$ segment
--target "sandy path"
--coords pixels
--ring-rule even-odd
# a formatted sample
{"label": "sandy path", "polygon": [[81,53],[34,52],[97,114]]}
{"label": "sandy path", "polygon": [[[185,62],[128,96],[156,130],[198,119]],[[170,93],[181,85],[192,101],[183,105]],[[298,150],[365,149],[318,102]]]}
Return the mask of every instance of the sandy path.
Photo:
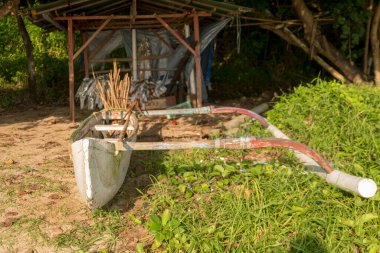
{"label": "sandy path", "polygon": [[52,252],[56,251],[46,241],[63,232],[70,229],[75,222],[88,220],[90,214],[80,203],[76,191],[75,181],[69,156],[68,147],[70,134],[73,130],[73,126],[68,119],[67,108],[39,107],[22,111],[0,112],[0,180],[2,184],[0,195],[0,252],[29,252],[34,249],[40,252]]}
{"label": "sandy path", "polygon": [[[68,150],[70,142],[70,136],[75,126],[70,122],[67,107],[36,107],[28,110],[6,111],[0,111],[0,252],[73,252],[74,248],[60,249],[55,248],[53,240],[59,235],[70,231],[79,224],[83,226],[93,223],[91,212],[82,203],[77,192],[74,174]],[[142,141],[164,140],[171,138],[194,139],[206,137],[209,132],[228,118],[223,116],[211,117],[202,117],[175,119],[170,120],[163,118],[143,119],[140,123],[140,129],[145,133],[139,137]],[[124,189],[119,195],[123,197],[110,203],[123,211],[123,216],[128,217],[128,213],[140,213],[148,208],[145,203],[141,200],[136,188],[144,188],[151,183],[147,173],[143,171],[144,154],[134,154],[130,170],[140,171],[126,178]],[[117,247],[122,253],[126,247],[132,251],[140,238],[147,236],[147,232],[143,227],[130,224],[121,235]],[[77,111],[78,119],[82,119],[91,112]]]}

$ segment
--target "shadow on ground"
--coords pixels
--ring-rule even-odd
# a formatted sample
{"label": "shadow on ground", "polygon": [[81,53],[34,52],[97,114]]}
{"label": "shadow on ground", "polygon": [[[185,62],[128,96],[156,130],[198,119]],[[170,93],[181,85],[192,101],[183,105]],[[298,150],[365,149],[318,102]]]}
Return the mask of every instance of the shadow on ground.
{"label": "shadow on ground", "polygon": [[305,234],[307,235],[300,235],[294,238],[291,242],[289,253],[306,253],[310,252],[317,253],[327,253],[329,252],[326,248],[323,242],[315,236],[310,234]]}

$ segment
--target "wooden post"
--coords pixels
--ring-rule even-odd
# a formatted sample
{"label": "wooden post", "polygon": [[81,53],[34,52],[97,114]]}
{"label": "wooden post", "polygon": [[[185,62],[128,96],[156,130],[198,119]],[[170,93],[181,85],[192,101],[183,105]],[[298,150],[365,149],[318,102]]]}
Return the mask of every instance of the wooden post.
{"label": "wooden post", "polygon": [[195,50],[187,43],[185,39],[183,39],[181,35],[179,35],[176,31],[171,28],[169,24],[162,19],[159,15],[156,15],[156,18],[164,27],[168,31],[183,45],[195,56],[196,56]]}
{"label": "wooden post", "polygon": [[202,82],[201,59],[201,55],[200,51],[201,45],[200,41],[199,24],[199,19],[198,15],[195,14],[193,17],[194,23],[194,40],[196,44],[195,47],[195,58],[196,78],[196,83],[197,87],[196,91],[197,97],[197,107],[202,107]]}
{"label": "wooden post", "polygon": [[[193,67],[190,74],[188,92],[189,97],[188,99],[194,108],[195,107],[197,106],[196,101],[196,89],[195,76],[194,67]],[[189,38],[191,34],[190,33],[190,26],[187,24],[186,23],[184,27],[185,29],[185,34],[186,38]]]}
{"label": "wooden post", "polygon": [[69,63],[68,61],[69,69],[69,89],[70,111],[70,115],[72,122],[75,122],[75,113],[74,92],[74,60],[73,35],[73,24],[72,19],[68,19],[68,53]]}
{"label": "wooden post", "polygon": [[[84,54],[84,68],[85,78],[88,78],[89,76],[89,68],[88,63],[89,65],[88,56],[88,52],[87,47],[86,47],[83,52]],[[84,32],[81,33],[82,37],[82,44],[85,44],[87,40],[87,34]]]}
{"label": "wooden post", "polygon": [[[137,31],[136,29],[132,29],[131,34],[132,44],[131,42],[132,48],[132,80],[138,81],[137,80],[139,79],[138,75],[137,62]],[[137,4],[136,0],[133,0],[132,5],[130,10],[133,22],[135,21],[135,17],[137,14]]]}

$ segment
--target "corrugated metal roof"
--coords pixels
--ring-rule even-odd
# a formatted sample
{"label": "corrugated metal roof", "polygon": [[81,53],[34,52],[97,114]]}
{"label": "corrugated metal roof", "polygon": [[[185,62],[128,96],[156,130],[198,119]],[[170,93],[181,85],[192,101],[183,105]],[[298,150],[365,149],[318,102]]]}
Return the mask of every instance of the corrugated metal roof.
{"label": "corrugated metal roof", "polygon": [[[59,0],[42,4],[30,10],[29,15],[30,20],[37,25],[47,30],[52,30],[61,29],[67,26],[66,22],[53,20],[58,17],[77,16],[122,15],[129,15],[133,0]],[[210,0],[136,0],[138,15],[167,14],[176,14],[185,13],[193,11],[210,13],[212,16],[203,19],[209,20],[222,19],[229,17],[233,17],[247,13],[254,13],[253,9],[229,3]],[[89,30],[93,29],[89,22],[78,21],[76,26],[81,25],[81,30]],[[122,28],[122,21],[116,22],[110,22],[106,29]],[[143,27],[145,26],[150,28],[155,26],[155,21],[151,19],[151,22],[140,22],[139,26]],[[179,22],[178,18],[175,19],[168,22]],[[82,27],[83,22],[88,24]]]}

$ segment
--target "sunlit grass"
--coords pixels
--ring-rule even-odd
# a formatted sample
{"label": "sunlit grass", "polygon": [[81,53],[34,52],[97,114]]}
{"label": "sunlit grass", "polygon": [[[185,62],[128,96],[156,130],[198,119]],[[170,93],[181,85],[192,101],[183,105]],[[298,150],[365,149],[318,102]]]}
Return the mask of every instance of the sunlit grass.
{"label": "sunlit grass", "polygon": [[[378,239],[380,235],[380,222],[379,218],[380,202],[379,192],[373,199],[364,199],[328,185],[315,175],[304,173],[303,169],[288,152],[275,159],[269,160],[262,164],[251,161],[239,161],[243,154],[239,152],[217,151],[195,151],[190,153],[178,152],[172,153],[164,159],[162,172],[152,186],[155,194],[147,197],[152,205],[151,214],[159,216],[145,223],[156,238],[152,246],[145,245],[145,249],[163,249],[169,252],[180,250],[187,252],[356,252],[380,252]],[[366,88],[347,87],[334,82],[330,83],[319,81],[315,87],[300,87],[292,95],[284,97],[269,114],[269,119],[295,139],[309,144],[330,159],[337,168],[362,176],[371,177],[379,183],[379,153],[380,127],[380,92],[374,89]],[[268,132],[259,129],[257,125],[251,125],[247,128],[242,129],[242,133],[268,137]],[[163,216],[170,212],[169,225],[162,225]]]}

